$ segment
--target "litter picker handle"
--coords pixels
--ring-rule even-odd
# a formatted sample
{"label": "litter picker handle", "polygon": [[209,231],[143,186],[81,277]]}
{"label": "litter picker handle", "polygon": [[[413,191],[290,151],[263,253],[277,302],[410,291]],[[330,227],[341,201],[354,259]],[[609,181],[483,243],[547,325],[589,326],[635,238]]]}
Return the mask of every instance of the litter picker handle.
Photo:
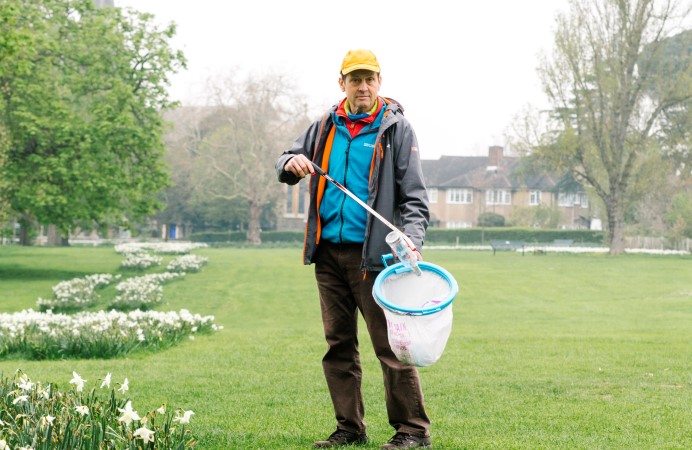
{"label": "litter picker handle", "polygon": [[319,166],[314,163],[311,163],[314,171],[318,173],[320,175],[324,177],[326,178],[324,179],[330,180],[331,177]]}
{"label": "litter picker handle", "polygon": [[350,191],[330,176],[320,167],[313,162],[311,162],[314,171],[323,177],[355,201],[367,211],[378,219],[393,231],[394,231],[401,235],[407,245],[411,250],[416,251],[416,247],[415,246],[408,236],[388,221],[382,216]]}

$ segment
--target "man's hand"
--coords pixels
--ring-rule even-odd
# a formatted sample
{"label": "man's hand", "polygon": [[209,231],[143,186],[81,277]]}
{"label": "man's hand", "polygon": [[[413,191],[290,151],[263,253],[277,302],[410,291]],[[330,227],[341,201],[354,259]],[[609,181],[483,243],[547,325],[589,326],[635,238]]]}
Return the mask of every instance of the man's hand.
{"label": "man's hand", "polygon": [[289,160],[284,167],[285,171],[292,173],[301,179],[308,175],[308,174],[315,175],[315,172],[310,161],[305,155],[299,154]]}

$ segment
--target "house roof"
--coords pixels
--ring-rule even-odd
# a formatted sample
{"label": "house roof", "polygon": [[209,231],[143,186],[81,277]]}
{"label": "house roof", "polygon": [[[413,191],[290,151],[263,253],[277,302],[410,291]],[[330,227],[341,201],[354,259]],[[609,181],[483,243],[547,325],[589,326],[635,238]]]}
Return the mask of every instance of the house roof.
{"label": "house roof", "polygon": [[470,171],[479,167],[486,167],[488,158],[487,157],[475,156],[468,157],[460,156],[442,156],[436,160],[421,160],[422,169],[426,183],[426,185],[434,187],[441,187],[446,183],[465,174]]}
{"label": "house roof", "polygon": [[448,188],[497,189],[514,189],[525,188],[546,191],[553,190],[557,184],[557,176],[545,173],[537,173],[522,166],[521,158],[502,156],[495,166],[491,166],[489,156],[443,156],[436,160],[421,160],[422,169],[427,187]]}

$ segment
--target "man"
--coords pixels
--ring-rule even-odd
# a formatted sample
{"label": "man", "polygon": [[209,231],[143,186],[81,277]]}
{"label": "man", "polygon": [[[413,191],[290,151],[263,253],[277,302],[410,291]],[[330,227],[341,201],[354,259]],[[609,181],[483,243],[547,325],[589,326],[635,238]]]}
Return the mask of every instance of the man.
{"label": "man", "polygon": [[416,248],[421,249],[429,218],[426,191],[421,170],[415,133],[403,114],[403,109],[396,101],[378,96],[382,80],[378,60],[369,50],[352,50],[347,53],[342,64],[339,85],[346,97],[310,126],[278,160],[276,165],[279,181],[293,185],[309,174],[311,198],[305,235],[304,264],[314,263],[325,335],[329,347],[323,359],[323,369],[332,400],[338,427],[326,440],[314,443],[318,448],[367,443],[357,334],[358,310],[362,314],[382,368],[389,421],[397,432],[381,449],[432,448],[429,436],[430,421],[425,411],[421,386],[416,368],[398,361],[388,343],[386,318],[372,296],[372,288],[378,271],[383,269],[381,255],[391,252],[385,241],[388,228],[335,186],[315,174],[313,162],[410,237]]}

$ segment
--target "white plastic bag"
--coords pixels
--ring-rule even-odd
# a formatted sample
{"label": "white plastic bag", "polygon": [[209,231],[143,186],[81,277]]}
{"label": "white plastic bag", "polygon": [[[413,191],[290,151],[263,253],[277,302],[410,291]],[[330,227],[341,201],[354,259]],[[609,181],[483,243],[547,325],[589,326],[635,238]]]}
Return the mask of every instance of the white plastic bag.
{"label": "white plastic bag", "polygon": [[421,367],[432,365],[441,357],[451,332],[453,316],[451,303],[458,290],[456,282],[450,274],[438,266],[422,261],[418,264],[422,271],[421,276],[416,276],[411,270],[401,269],[402,264],[390,266],[378,276],[373,289],[373,296],[385,313],[387,323],[389,344],[396,357],[402,362]]}
{"label": "white plastic bag", "polygon": [[433,314],[422,316],[401,315],[393,312],[383,307],[387,321],[389,344],[397,359],[408,364],[423,367],[432,365],[441,357],[451,332],[453,315],[451,306]]}

